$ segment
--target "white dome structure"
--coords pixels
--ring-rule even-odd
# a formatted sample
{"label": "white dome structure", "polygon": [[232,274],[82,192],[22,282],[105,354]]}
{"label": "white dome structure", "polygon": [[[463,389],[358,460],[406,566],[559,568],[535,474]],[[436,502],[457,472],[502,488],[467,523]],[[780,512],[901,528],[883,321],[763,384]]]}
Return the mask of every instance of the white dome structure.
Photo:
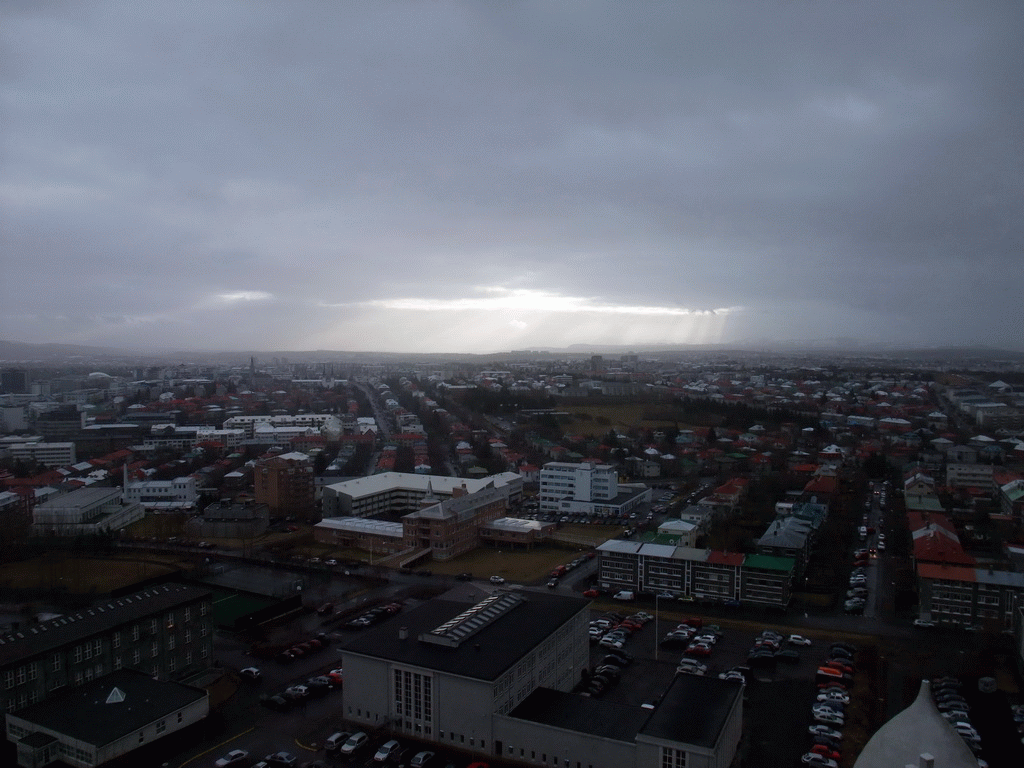
{"label": "white dome structure", "polygon": [[968,746],[941,714],[934,702],[929,681],[923,680],[917,697],[913,703],[882,726],[869,740],[855,762],[854,768],[904,768],[908,766],[926,768],[978,768],[979,762]]}

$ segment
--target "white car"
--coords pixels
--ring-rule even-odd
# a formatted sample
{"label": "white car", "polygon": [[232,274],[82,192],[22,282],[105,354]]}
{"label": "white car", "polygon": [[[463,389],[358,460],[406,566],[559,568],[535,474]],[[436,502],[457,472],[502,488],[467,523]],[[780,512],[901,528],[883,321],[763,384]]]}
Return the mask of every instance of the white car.
{"label": "white car", "polygon": [[352,734],[345,743],[341,745],[339,752],[343,755],[351,755],[368,743],[369,739],[368,735],[363,732],[359,732]]}
{"label": "white car", "polygon": [[492,575],[489,580],[492,584],[500,585],[505,583],[505,579],[498,575]]}
{"label": "white car", "polygon": [[788,642],[794,645],[809,646],[812,644],[810,639],[804,637],[800,635],[793,634],[788,637]]}
{"label": "white car", "polygon": [[841,726],[845,725],[845,720],[844,716],[837,713],[825,710],[813,712],[813,719],[820,723]]}
{"label": "white car", "polygon": [[220,758],[215,761],[214,765],[218,768],[224,768],[227,766],[235,766],[246,760],[248,756],[248,752],[243,750],[232,750]]}
{"label": "white car", "polygon": [[808,727],[809,733],[813,736],[822,736],[833,739],[838,741],[842,739],[842,733],[838,730],[823,724],[815,724]]}
{"label": "white car", "polygon": [[806,765],[815,766],[819,766],[822,768],[838,768],[838,765],[836,761],[818,754],[811,752],[803,754],[800,761]]}
{"label": "white car", "polygon": [[400,742],[392,739],[381,745],[373,757],[373,761],[381,763],[391,761],[401,750]]}
{"label": "white car", "polygon": [[913,621],[913,625],[916,627],[931,628],[935,626],[935,623],[931,621],[919,618]]}
{"label": "white car", "polygon": [[822,702],[833,701],[837,701],[845,704],[850,702],[849,695],[843,692],[835,691],[828,691],[817,694],[817,701]]}

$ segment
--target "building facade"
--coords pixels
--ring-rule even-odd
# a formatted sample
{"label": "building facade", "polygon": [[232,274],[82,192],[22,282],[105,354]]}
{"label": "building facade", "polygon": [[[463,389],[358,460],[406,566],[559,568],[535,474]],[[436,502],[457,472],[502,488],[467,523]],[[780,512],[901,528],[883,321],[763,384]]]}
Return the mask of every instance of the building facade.
{"label": "building facade", "polygon": [[727,768],[735,760],[742,727],[742,686],[737,682],[679,674],[666,682],[666,690],[655,706],[611,704],[571,692],[589,665],[588,601],[539,591],[501,590],[488,596],[461,596],[461,588],[423,604],[363,634],[341,650],[346,677],[345,718],[369,728],[383,728],[398,737],[409,736],[486,757],[504,758],[528,765],[591,768],[639,768],[646,765],[667,768]]}
{"label": "building facade", "polygon": [[142,518],[145,514],[142,505],[136,502],[130,503],[123,500],[121,488],[87,487],[63,494],[36,505],[33,510],[33,535],[71,536],[92,535],[117,531]]}
{"label": "building facade", "polygon": [[674,594],[678,597],[713,603],[742,602],[746,604],[785,608],[791,601],[796,562],[792,558],[720,552],[703,549],[614,539],[598,546],[598,582],[603,589]]}
{"label": "building facade", "polygon": [[315,488],[313,462],[311,458],[305,454],[297,452],[290,452],[266,459],[257,463],[254,469],[253,478],[255,502],[268,506],[271,516],[294,517],[301,520],[314,522],[318,519],[315,504]]}
{"label": "building facade", "polygon": [[180,680],[212,666],[212,604],[209,592],[193,587],[169,584],[139,592],[0,636],[0,707],[9,714],[44,700],[58,691],[76,687],[121,669],[136,669],[161,680]]}

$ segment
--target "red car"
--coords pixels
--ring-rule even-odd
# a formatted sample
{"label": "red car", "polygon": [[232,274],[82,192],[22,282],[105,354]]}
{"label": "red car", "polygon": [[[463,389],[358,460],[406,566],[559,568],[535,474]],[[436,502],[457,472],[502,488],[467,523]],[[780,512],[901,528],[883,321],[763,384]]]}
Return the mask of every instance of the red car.
{"label": "red car", "polygon": [[588,589],[582,593],[584,597],[591,598],[597,598],[600,594],[598,590],[594,589]]}
{"label": "red car", "polygon": [[822,744],[816,744],[811,747],[809,751],[827,758],[838,761],[841,753]]}

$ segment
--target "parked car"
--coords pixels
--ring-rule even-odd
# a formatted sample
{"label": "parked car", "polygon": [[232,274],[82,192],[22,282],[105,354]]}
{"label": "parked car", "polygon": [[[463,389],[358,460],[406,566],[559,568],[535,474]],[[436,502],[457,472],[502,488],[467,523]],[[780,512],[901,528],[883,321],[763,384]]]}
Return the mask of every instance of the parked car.
{"label": "parked car", "polygon": [[260,680],[262,676],[260,670],[256,667],[247,667],[240,670],[240,675],[254,681]]}
{"label": "parked car", "polygon": [[842,736],[841,732],[835,729],[822,724],[817,724],[809,726],[809,733],[813,736],[825,736],[837,740],[841,740]]}
{"label": "parked car", "polygon": [[263,760],[275,768],[291,768],[297,764],[297,758],[293,755],[285,751],[281,751],[267,756]]}
{"label": "parked car", "polygon": [[497,585],[505,584],[505,579],[498,575],[492,575],[489,579],[490,583]]}
{"label": "parked car", "polygon": [[324,749],[329,752],[333,752],[340,749],[343,744],[350,738],[352,734],[346,731],[347,732],[336,732],[329,736],[324,742]]}
{"label": "parked car", "polygon": [[845,722],[845,719],[843,715],[832,711],[823,710],[819,711],[813,712],[813,719],[819,723],[824,724],[843,726]]}
{"label": "parked car", "polygon": [[392,739],[382,744],[373,756],[373,761],[380,763],[395,761],[401,752],[401,744],[396,740]]}
{"label": "parked car", "polygon": [[219,768],[224,768],[227,766],[236,766],[247,760],[249,752],[237,749],[229,752],[222,757],[216,760],[213,764]]}
{"label": "parked car", "polygon": [[355,732],[340,746],[339,751],[342,755],[351,755],[358,751],[369,742],[369,736],[364,732]]}
{"label": "parked car", "polygon": [[812,752],[808,752],[801,756],[801,761],[803,764],[819,768],[838,768],[838,763],[834,760]]}
{"label": "parked car", "polygon": [[796,634],[792,634],[786,639],[789,643],[794,645],[809,646],[812,644],[810,639]]}
{"label": "parked car", "polygon": [[426,768],[435,756],[435,753],[431,751],[423,751],[416,753],[409,763],[410,768]]}

